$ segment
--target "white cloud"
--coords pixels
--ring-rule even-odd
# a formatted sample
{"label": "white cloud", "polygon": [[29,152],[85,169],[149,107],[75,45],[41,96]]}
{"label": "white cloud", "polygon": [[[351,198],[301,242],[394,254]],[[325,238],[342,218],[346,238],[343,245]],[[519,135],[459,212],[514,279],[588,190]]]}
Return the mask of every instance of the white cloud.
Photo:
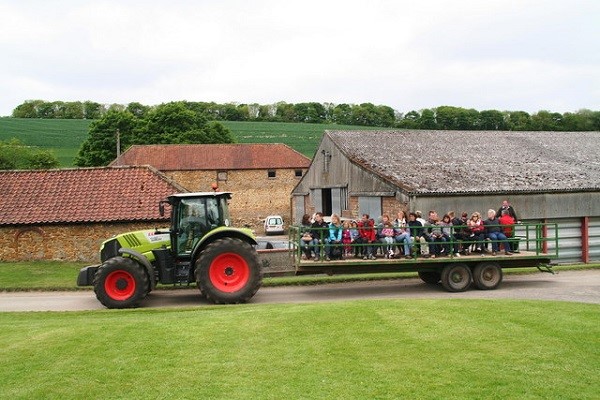
{"label": "white cloud", "polygon": [[107,103],[136,101],[152,104],[179,99],[226,102],[322,101],[387,104],[403,112],[445,104],[477,108],[569,111],[584,108],[598,109],[600,102],[600,52],[598,46],[600,1],[465,1],[313,1],[292,2],[272,1],[115,1],[27,1],[1,2],[0,49],[3,59],[0,68],[0,115],[9,115],[14,107],[27,99],[66,100],[93,100]]}

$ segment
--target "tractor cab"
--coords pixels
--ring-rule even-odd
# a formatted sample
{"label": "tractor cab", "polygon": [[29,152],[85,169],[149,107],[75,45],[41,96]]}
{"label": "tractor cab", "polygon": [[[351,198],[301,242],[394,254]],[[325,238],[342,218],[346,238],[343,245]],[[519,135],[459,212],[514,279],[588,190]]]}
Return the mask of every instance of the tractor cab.
{"label": "tractor cab", "polygon": [[231,197],[231,192],[199,192],[195,193],[176,194],[168,197],[168,199],[160,204],[160,209],[161,215],[164,215],[164,203],[168,204],[172,207],[171,218],[171,249],[174,255],[184,258],[189,257],[196,246],[205,235],[218,227],[230,227],[230,219],[228,207],[228,201]]}

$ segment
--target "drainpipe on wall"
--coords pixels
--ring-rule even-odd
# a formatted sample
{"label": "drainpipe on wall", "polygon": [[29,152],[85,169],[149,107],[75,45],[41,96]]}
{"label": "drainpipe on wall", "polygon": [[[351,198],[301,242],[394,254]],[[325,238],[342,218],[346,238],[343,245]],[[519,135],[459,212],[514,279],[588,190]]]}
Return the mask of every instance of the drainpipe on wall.
{"label": "drainpipe on wall", "polygon": [[582,262],[586,264],[590,262],[589,236],[589,217],[585,216],[587,217],[582,217],[581,226],[581,244],[582,258]]}

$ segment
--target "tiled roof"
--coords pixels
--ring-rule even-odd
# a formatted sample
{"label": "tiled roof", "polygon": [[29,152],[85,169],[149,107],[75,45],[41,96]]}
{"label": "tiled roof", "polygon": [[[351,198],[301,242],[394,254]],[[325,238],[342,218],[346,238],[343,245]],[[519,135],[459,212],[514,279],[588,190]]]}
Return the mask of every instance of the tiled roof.
{"label": "tiled roof", "polygon": [[326,134],[349,159],[375,173],[386,180],[408,192],[425,194],[495,192],[522,192],[600,190],[600,132],[521,132],[475,131],[327,131]]}
{"label": "tiled roof", "polygon": [[134,145],[109,165],[151,165],[161,171],[186,170],[231,170],[308,168],[311,160],[284,144],[189,144],[187,145]]}
{"label": "tiled roof", "polygon": [[72,223],[128,221],[155,221],[168,219],[159,215],[158,202],[170,194],[187,191],[151,167],[118,167],[92,168],[34,171],[0,171],[0,225]]}

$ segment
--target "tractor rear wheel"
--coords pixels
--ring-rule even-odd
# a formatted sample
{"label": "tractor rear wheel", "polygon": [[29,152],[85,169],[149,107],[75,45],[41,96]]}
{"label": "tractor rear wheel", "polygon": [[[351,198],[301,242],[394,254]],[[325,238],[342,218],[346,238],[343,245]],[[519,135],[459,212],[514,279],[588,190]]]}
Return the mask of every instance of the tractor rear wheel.
{"label": "tractor rear wheel", "polygon": [[149,279],[143,267],[131,258],[119,257],[114,257],[105,261],[98,269],[94,277],[93,284],[97,299],[108,308],[127,308],[136,307],[143,298],[147,295],[149,287]]}
{"label": "tractor rear wheel", "polygon": [[262,284],[262,273],[255,249],[248,243],[236,238],[222,238],[210,243],[202,252],[196,263],[195,275],[198,286],[202,294],[211,302],[228,304],[245,302],[252,298]]}

